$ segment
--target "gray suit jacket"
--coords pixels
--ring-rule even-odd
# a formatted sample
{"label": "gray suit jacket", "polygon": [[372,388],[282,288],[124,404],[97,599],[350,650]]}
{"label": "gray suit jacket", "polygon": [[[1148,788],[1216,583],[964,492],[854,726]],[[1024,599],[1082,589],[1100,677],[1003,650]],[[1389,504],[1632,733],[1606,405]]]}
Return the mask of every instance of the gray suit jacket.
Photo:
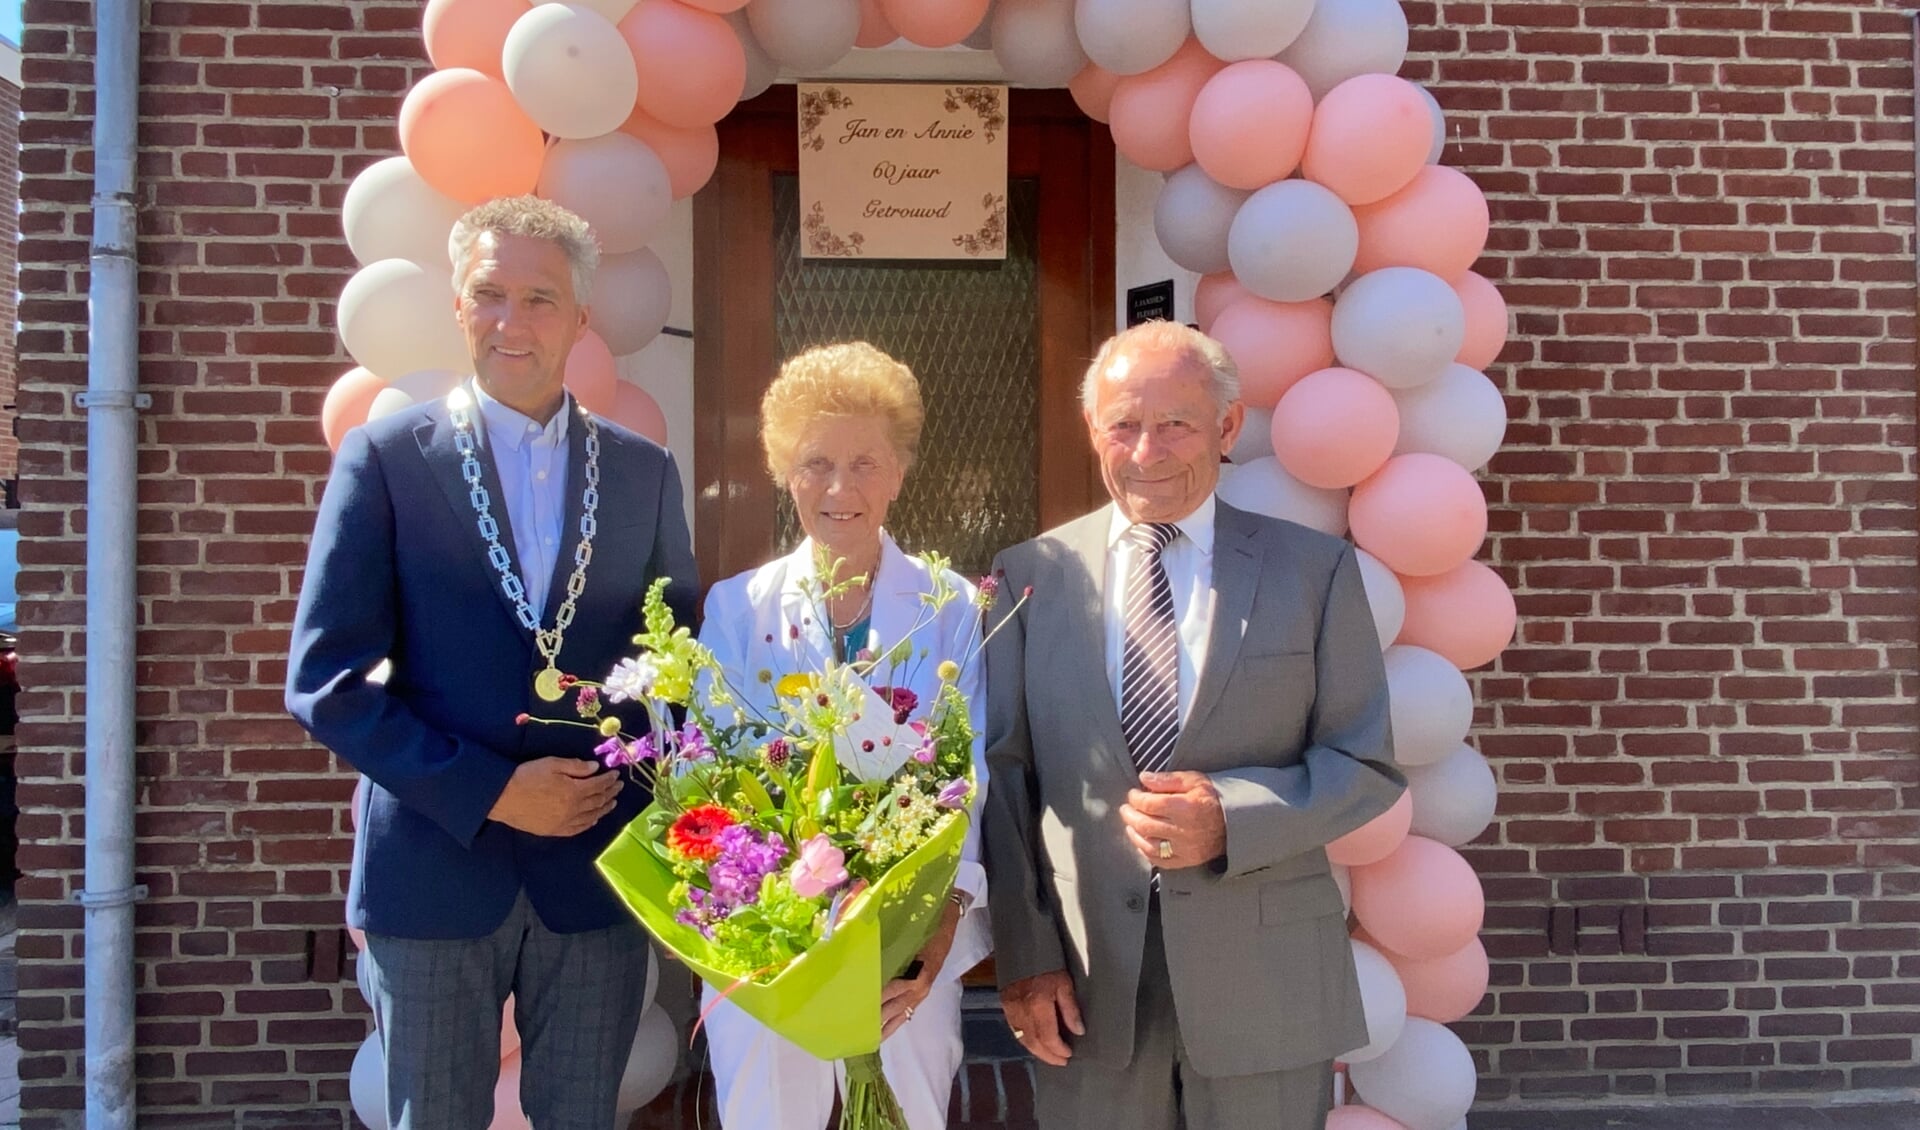
{"label": "gray suit jacket", "polygon": [[[1230,1076],[1289,1069],[1333,1058],[1368,1041],[1342,908],[1323,846],[1390,808],[1405,786],[1392,761],[1384,665],[1353,549],[1345,541],[1221,504],[1217,507],[1211,632],[1190,714],[1173,753],[1172,768],[1209,773],[1223,797],[1229,841],[1225,860],[1161,876],[1162,925],[1181,1038],[1193,1067],[1205,1076]],[[993,624],[1029,584],[1033,597],[988,645],[988,789],[984,832],[1000,985],[1061,968],[1071,972],[1088,1031],[1074,1041],[1075,1055],[1117,1069],[1130,1063],[1152,870],[1125,838],[1118,810],[1137,780],[1105,671],[1104,584],[1110,507],[1003,552],[1004,577]]]}

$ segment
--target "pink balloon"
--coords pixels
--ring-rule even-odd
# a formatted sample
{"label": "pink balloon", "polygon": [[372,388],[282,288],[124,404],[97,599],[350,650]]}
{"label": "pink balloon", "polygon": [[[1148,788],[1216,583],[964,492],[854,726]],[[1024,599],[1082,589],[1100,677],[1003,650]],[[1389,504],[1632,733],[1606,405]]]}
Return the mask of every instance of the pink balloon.
{"label": "pink balloon", "polygon": [[1375,863],[1390,856],[1407,837],[1411,824],[1413,808],[1411,794],[1405,790],[1389,809],[1360,827],[1336,839],[1327,845],[1327,856],[1331,863],[1352,867]]}
{"label": "pink balloon", "polygon": [[1463,1019],[1478,1007],[1488,988],[1490,973],[1488,956],[1482,942],[1476,936],[1459,950],[1434,958],[1413,958],[1386,950],[1382,951],[1399,976],[1407,996],[1408,1014],[1445,1024]]}
{"label": "pink balloon", "polygon": [[1195,320],[1202,332],[1211,334],[1212,328],[1219,315],[1229,306],[1243,298],[1252,297],[1251,292],[1241,285],[1231,272],[1227,271],[1202,277],[1197,284],[1194,298]]}
{"label": "pink balloon", "polygon": [[749,0],[681,0],[690,6],[702,10],[719,14],[725,14],[744,8]]}
{"label": "pink balloon", "polygon": [[504,1003],[501,1033],[501,1057],[503,1061],[519,1052],[522,1042],[515,1018],[515,999],[510,993]]}
{"label": "pink balloon", "polygon": [[336,380],[327,393],[321,409],[321,424],[323,436],[330,450],[337,451],[347,431],[364,424],[375,397],[387,386],[387,382],[362,367],[354,367]]}
{"label": "pink balloon", "polygon": [[875,48],[887,45],[901,36],[889,21],[882,0],[861,0],[861,26],[854,46],[862,48]]}
{"label": "pink balloon", "polygon": [[1311,131],[1301,161],[1302,175],[1330,189],[1352,206],[1378,202],[1407,186],[1424,166],[1432,139],[1432,117],[1426,99],[1414,84],[1389,74],[1367,74],[1351,78],[1332,89],[1313,111]]}
{"label": "pink balloon", "polygon": [[436,69],[471,68],[496,78],[503,78],[502,50],[506,36],[513,24],[532,8],[527,0],[428,0],[423,15],[423,36],[428,56]]}
{"label": "pink balloon", "polygon": [[364,930],[348,924],[346,930],[357,952],[365,953],[366,948],[366,935]]}
{"label": "pink balloon", "polygon": [[1508,339],[1508,308],[1495,284],[1478,274],[1469,271],[1452,285],[1465,311],[1466,336],[1456,360],[1471,368],[1483,371],[1496,360]]}
{"label": "pink balloon", "polygon": [[614,357],[602,338],[592,330],[585,330],[570,352],[565,364],[564,385],[587,410],[597,415],[606,416],[612,410],[617,389],[617,371]]}
{"label": "pink balloon", "polygon": [[539,127],[518,106],[504,81],[469,68],[441,70],[426,76],[404,97],[397,125],[402,148],[417,173],[429,186],[464,204],[476,204],[496,196],[513,196],[531,193],[537,183],[545,151],[545,138]]}
{"label": "pink balloon", "polygon": [[991,0],[882,0],[882,5],[889,23],[908,40],[923,47],[936,48],[958,44],[979,27],[988,14]]}
{"label": "pink balloon", "polygon": [[645,390],[630,382],[622,380],[616,382],[613,407],[607,418],[663,446],[668,442],[667,422],[663,411],[655,399]]}
{"label": "pink balloon", "polygon": [[1090,62],[1068,84],[1071,95],[1082,112],[1095,121],[1105,124],[1110,122],[1112,100],[1120,77]]}
{"label": "pink balloon", "polygon": [[650,116],[637,107],[621,127],[621,131],[645,143],[666,166],[674,200],[692,196],[711,179],[719,160],[719,141],[717,129],[712,124],[683,128],[670,125]]}
{"label": "pink balloon", "polygon": [[1274,60],[1259,59],[1232,63],[1211,77],[1196,97],[1188,126],[1194,158],[1213,180],[1229,187],[1251,191],[1291,175],[1309,144],[1309,132],[1315,113],[1308,85],[1290,68]]}
{"label": "pink balloon", "polygon": [[724,17],[674,0],[649,0],[634,7],[618,24],[618,29],[630,48],[642,79],[636,106],[660,122],[683,128],[711,125],[726,116],[744,93],[747,64],[742,43]]}
{"label": "pink balloon", "polygon": [[1117,151],[1141,168],[1164,172],[1175,170],[1194,161],[1189,125],[1191,115],[1201,90],[1224,65],[1191,38],[1171,59],[1146,73],[1122,77],[1115,86],[1110,107],[1110,125]]}
{"label": "pink balloon", "polygon": [[1404,1124],[1370,1107],[1350,1104],[1329,1111],[1324,1124],[1326,1130],[1407,1130]]}
{"label": "pink balloon", "polygon": [[502,1060],[494,1091],[494,1116],[487,1130],[531,1130],[530,1123],[520,1104],[520,1089],[522,1069],[522,1058],[520,1050],[516,1049]]}
{"label": "pink balloon", "polygon": [[1447,572],[1431,576],[1401,578],[1407,611],[1397,643],[1418,646],[1436,652],[1464,671],[1491,663],[1512,640],[1518,615],[1513,594],[1501,577],[1485,564],[1470,560]]}
{"label": "pink balloon", "polygon": [[1333,304],[1321,298],[1297,303],[1276,303],[1251,295],[1228,306],[1215,317],[1209,333],[1227,349],[1240,371],[1243,400],[1252,408],[1273,409],[1283,394],[1303,376],[1335,364],[1331,328]]}
{"label": "pink balloon", "polygon": [[1353,911],[1368,933],[1386,952],[1418,958],[1434,958],[1454,953],[1467,945],[1480,930],[1484,915],[1484,896],[1478,879],[1469,864],[1454,850],[1431,840],[1409,835],[1387,859],[1352,870]]}
{"label": "pink balloon", "polygon": [[1291,475],[1313,487],[1342,488],[1354,485],[1381,467],[1392,454],[1399,432],[1399,411],[1392,395],[1374,379],[1354,370],[1334,367],[1307,374],[1288,389],[1275,407],[1270,430],[1277,459]]}
{"label": "pink balloon", "polygon": [[1428,271],[1453,284],[1468,272],[1485,248],[1491,217],[1484,194],[1464,173],[1442,166],[1424,166],[1404,188],[1377,203],[1355,207],[1354,215],[1359,228],[1359,248],[1353,270],[1356,275],[1391,266],[1410,266]]}
{"label": "pink balloon", "polygon": [[1487,528],[1487,503],[1472,474],[1444,457],[1426,453],[1407,453],[1390,459],[1380,470],[1354,487],[1349,506],[1350,531],[1356,543],[1403,577],[1431,576],[1447,572],[1472,558],[1484,540]]}

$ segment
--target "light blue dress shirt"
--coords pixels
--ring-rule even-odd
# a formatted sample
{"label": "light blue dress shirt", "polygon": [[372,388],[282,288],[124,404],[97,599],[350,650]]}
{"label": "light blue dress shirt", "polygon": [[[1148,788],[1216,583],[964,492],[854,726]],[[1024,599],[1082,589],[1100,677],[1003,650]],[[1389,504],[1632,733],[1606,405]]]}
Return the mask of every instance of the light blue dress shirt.
{"label": "light blue dress shirt", "polygon": [[483,424],[482,444],[493,461],[501,486],[505,510],[530,607],[543,626],[549,626],[543,616],[554,570],[566,532],[563,528],[567,507],[568,449],[567,430],[574,408],[570,395],[544,427],[488,395],[475,381],[470,386],[476,395]]}

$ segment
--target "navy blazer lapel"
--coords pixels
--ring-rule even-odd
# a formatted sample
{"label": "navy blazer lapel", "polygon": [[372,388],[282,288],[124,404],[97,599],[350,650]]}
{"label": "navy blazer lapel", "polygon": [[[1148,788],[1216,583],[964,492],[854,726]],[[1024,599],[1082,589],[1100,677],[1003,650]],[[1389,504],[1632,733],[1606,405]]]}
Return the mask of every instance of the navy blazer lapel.
{"label": "navy blazer lapel", "polygon": [[[506,595],[498,571],[490,560],[491,550],[480,529],[480,523],[463,470],[463,461],[456,444],[455,431],[446,409],[444,400],[433,405],[428,418],[415,427],[414,434],[433,480],[439,486],[459,525],[466,533],[463,543],[487,579],[487,585],[507,612],[515,627],[530,639],[531,633],[520,619],[519,611]],[[504,494],[492,460],[484,451],[476,452],[483,487],[487,491],[490,514],[498,526],[498,540],[515,577],[523,576],[514,548],[515,542],[504,502]],[[469,417],[478,423],[477,411]]]}
{"label": "navy blazer lapel", "polygon": [[1207,646],[1192,704],[1169,763],[1177,768],[1187,736],[1197,731],[1218,703],[1238,659],[1263,565],[1263,556],[1253,536],[1254,528],[1245,513],[1216,500],[1215,541],[1213,560],[1213,598]]}
{"label": "navy blazer lapel", "polygon": [[[546,606],[542,613],[541,625],[553,625],[566,595],[565,589],[576,564],[575,558],[584,510],[586,482],[586,447],[587,417],[569,395],[561,410],[574,413],[567,426],[568,450],[565,507],[559,538],[559,552],[555,553],[553,569],[546,592]],[[604,469],[607,439],[603,434],[600,438],[601,465]],[[601,524],[596,508],[596,536]]]}

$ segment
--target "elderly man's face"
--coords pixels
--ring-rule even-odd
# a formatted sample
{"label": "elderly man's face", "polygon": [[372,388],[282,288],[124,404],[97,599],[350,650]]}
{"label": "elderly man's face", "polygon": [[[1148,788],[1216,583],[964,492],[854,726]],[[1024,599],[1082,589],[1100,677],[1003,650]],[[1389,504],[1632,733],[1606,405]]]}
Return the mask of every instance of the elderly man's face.
{"label": "elderly man's face", "polygon": [[1132,522],[1166,522],[1182,520],[1200,506],[1218,482],[1221,458],[1232,448],[1244,420],[1244,406],[1236,400],[1221,419],[1213,394],[1210,374],[1197,359],[1175,350],[1151,348],[1122,352],[1112,359],[1096,384],[1096,403],[1086,417],[1107,490],[1121,512]]}
{"label": "elderly man's face", "polygon": [[528,416],[542,420],[559,406],[566,359],[587,325],[588,309],[577,302],[567,255],[556,243],[541,239],[484,232],[479,234],[456,300],[456,317],[466,337],[478,380],[488,394]]}

